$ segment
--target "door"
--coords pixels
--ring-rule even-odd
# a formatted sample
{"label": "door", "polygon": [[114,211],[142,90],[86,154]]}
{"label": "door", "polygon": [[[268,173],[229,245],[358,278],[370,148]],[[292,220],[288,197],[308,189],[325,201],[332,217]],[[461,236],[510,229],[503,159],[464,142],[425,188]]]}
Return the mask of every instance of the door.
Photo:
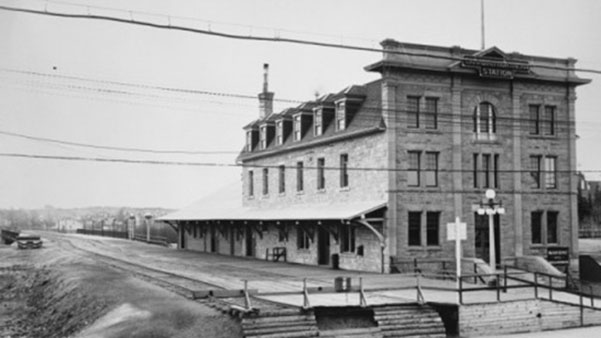
{"label": "door", "polygon": [[179,224],[178,228],[179,232],[180,242],[180,249],[184,249],[186,248],[185,239],[185,230],[183,226],[183,224]]}
{"label": "door", "polygon": [[245,236],[246,256],[253,257],[254,255],[254,244],[255,244],[251,226],[247,226],[246,229]]}
{"label": "door", "polygon": [[230,241],[230,255],[234,256],[235,254],[235,248],[236,232],[234,227],[232,225],[230,228],[230,237],[229,235]]}
{"label": "door", "polygon": [[217,239],[217,234],[216,227],[215,225],[211,225],[210,228],[210,252],[214,253],[217,252],[217,244],[218,246]]}
{"label": "door", "polygon": [[318,227],[318,265],[329,265],[330,261],[329,256],[330,258],[330,237],[328,232],[323,227],[319,226]]}
{"label": "door", "polygon": [[[490,259],[489,254],[489,215],[479,215],[475,212],[475,254],[477,258],[480,258],[489,263]],[[501,262],[500,243],[500,215],[496,214],[493,217],[495,240],[494,246],[495,248],[495,258],[497,266]]]}

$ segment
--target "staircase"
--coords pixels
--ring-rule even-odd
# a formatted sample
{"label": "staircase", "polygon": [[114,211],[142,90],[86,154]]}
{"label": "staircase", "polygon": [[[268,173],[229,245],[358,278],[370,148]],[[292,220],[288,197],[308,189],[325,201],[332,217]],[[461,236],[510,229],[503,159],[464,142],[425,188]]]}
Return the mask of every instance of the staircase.
{"label": "staircase", "polygon": [[319,335],[314,314],[310,311],[306,312],[301,312],[297,309],[284,310],[265,312],[250,316],[246,316],[242,318],[242,329],[245,338],[291,338],[318,337]]}
{"label": "staircase", "polygon": [[427,305],[411,304],[405,304],[401,305],[397,305],[374,307],[374,317],[382,333],[382,337],[386,338],[391,337],[446,337],[446,331],[442,319],[436,310]]}

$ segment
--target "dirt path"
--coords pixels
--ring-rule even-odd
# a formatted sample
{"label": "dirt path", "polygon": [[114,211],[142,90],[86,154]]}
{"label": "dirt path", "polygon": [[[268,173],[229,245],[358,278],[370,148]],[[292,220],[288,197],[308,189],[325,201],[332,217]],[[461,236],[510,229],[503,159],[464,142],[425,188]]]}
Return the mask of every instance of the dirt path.
{"label": "dirt path", "polygon": [[238,322],[202,304],[192,301],[136,278],[122,271],[116,271],[87,257],[77,254],[57,245],[50,240],[46,240],[44,248],[40,250],[22,251],[13,246],[0,246],[0,337],[140,337],[242,337],[241,328]]}

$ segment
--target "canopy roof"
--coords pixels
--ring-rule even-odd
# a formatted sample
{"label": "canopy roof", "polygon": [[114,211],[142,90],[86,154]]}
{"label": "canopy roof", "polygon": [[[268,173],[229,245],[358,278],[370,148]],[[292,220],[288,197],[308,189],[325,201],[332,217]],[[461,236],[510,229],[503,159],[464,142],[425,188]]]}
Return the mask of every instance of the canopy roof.
{"label": "canopy roof", "polygon": [[349,220],[382,208],[386,206],[387,200],[373,200],[363,201],[301,204],[285,205],[274,207],[256,207],[242,206],[242,195],[240,191],[240,183],[237,183],[238,188],[230,186],[215,194],[206,197],[176,212],[162,216],[157,220],[168,221],[211,221],[215,220],[226,221],[259,221],[282,220]]}

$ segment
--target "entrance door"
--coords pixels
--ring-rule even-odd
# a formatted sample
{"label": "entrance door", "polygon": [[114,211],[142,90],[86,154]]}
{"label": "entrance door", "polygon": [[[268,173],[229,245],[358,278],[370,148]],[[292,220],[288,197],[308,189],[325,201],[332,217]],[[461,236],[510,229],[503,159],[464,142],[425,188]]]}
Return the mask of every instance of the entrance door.
{"label": "entrance door", "polygon": [[251,226],[247,226],[245,232],[245,236],[246,256],[254,257],[254,245],[255,244]]}
{"label": "entrance door", "polygon": [[318,265],[329,265],[330,247],[330,237],[328,232],[320,226],[318,226]]}
{"label": "entrance door", "polygon": [[[479,215],[475,212],[475,253],[477,258],[481,258],[488,263],[490,259],[489,254],[489,215]],[[496,265],[500,264],[501,259],[500,248],[500,215],[497,214],[493,216],[493,220],[495,235],[495,244],[494,242],[495,251]]]}
{"label": "entrance door", "polygon": [[230,255],[234,256],[235,254],[235,248],[236,232],[234,227],[233,224],[230,228],[230,237],[229,235],[230,241]]}
{"label": "entrance door", "polygon": [[179,229],[180,241],[180,249],[184,249],[186,248],[185,239],[185,230],[183,226],[183,224],[179,224],[178,229]]}
{"label": "entrance door", "polygon": [[216,227],[215,225],[211,225],[210,228],[210,252],[214,253],[217,252],[217,234]]}

